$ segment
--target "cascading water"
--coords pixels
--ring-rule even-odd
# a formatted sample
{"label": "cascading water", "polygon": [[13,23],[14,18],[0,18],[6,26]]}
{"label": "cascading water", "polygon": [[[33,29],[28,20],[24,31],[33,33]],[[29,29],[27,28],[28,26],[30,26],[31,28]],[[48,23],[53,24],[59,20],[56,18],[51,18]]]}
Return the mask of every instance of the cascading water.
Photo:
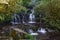
{"label": "cascading water", "polygon": [[[30,30],[29,28],[29,32],[31,35],[35,35],[35,40],[36,40],[36,36],[39,35],[37,32],[44,34],[47,32],[46,29],[41,27],[39,30],[39,27],[35,33],[32,28]],[[32,23],[36,23],[35,20],[34,9],[33,7],[31,10],[32,13],[29,15],[29,23],[34,24]],[[33,0],[32,3],[32,5],[35,5],[37,0]],[[32,25],[29,26],[32,27]],[[40,16],[41,16],[41,15],[40,14]]]}
{"label": "cascading water", "polygon": [[35,23],[35,20],[34,9],[31,9],[31,13],[32,12],[29,16],[29,23]]}
{"label": "cascading water", "polygon": [[21,23],[20,22],[20,16],[16,14],[15,13],[12,17],[12,22],[11,20],[12,25],[17,24]]}
{"label": "cascading water", "polygon": [[39,31],[38,32],[45,34],[47,32],[46,29],[42,28],[41,28],[37,30]]}
{"label": "cascading water", "polygon": [[[29,15],[29,23],[35,23],[35,17],[34,12],[34,8],[33,8],[31,9],[30,9],[32,13]],[[35,6],[38,0],[31,0],[31,5],[33,6],[34,4]]]}

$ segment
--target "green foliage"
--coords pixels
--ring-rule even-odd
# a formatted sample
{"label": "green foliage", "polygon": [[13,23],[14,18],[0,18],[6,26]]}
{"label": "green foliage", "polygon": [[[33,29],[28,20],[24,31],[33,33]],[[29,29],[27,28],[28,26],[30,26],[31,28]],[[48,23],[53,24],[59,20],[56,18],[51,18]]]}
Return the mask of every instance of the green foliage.
{"label": "green foliage", "polygon": [[15,13],[24,11],[28,10],[22,5],[23,3],[23,1],[21,0],[8,0],[10,1],[4,0],[5,1],[1,0],[0,3],[0,19],[2,22],[5,21],[11,20],[11,17],[13,13]]}
{"label": "green foliage", "polygon": [[0,13],[0,21],[3,22],[10,21],[11,19],[12,14],[9,14],[5,15],[2,13]]}
{"label": "green foliage", "polygon": [[0,21],[4,21],[4,20],[5,14],[4,16],[1,12],[0,15]]}
{"label": "green foliage", "polygon": [[30,6],[31,2],[31,0],[23,0],[23,6],[27,7]]}
{"label": "green foliage", "polygon": [[[21,12],[21,10],[25,11],[27,9],[24,6],[22,6],[23,2],[22,0],[9,0],[8,2],[7,0],[4,1],[0,1],[0,12],[5,13],[5,14],[8,14],[8,13],[16,13],[16,12]],[[6,3],[3,3],[6,2]],[[7,3],[7,4],[6,4]]]}
{"label": "green foliage", "polygon": [[12,0],[14,1],[10,1],[9,4],[11,6],[8,6],[10,11],[11,12],[15,13],[20,12],[23,10],[24,12],[26,9],[23,5],[22,7],[23,1],[21,0]]}
{"label": "green foliage", "polygon": [[60,0],[41,0],[39,4],[35,6],[35,13],[43,14],[45,22],[44,21],[46,28],[48,24],[48,27],[52,27],[58,29],[60,29]]}

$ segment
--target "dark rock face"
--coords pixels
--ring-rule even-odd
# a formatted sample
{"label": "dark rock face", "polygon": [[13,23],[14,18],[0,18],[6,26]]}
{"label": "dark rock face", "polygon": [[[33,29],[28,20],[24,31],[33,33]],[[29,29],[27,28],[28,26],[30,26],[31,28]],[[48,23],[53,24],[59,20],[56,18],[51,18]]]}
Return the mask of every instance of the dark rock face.
{"label": "dark rock face", "polygon": [[60,32],[51,32],[53,33],[49,33],[49,36],[50,40],[60,40]]}
{"label": "dark rock face", "polygon": [[37,39],[40,40],[60,40],[60,32],[55,32],[57,33],[53,32],[49,32],[45,34],[43,34],[39,33],[41,34],[37,36]]}
{"label": "dark rock face", "polygon": [[26,14],[24,16],[24,22],[28,22],[29,20],[29,16],[30,15]]}
{"label": "dark rock face", "polygon": [[4,27],[8,27],[8,25],[11,25],[10,21],[6,21],[4,22],[0,22],[0,29],[1,31]]}

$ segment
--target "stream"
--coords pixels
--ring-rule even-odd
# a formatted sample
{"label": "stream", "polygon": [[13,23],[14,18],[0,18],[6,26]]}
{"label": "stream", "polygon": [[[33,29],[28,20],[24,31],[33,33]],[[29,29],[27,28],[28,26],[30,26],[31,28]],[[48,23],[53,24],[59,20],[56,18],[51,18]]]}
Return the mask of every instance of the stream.
{"label": "stream", "polygon": [[[48,28],[43,28],[40,23],[42,22],[37,23],[35,20],[36,18],[34,14],[35,12],[34,13],[34,8],[30,9],[27,10],[30,10],[31,13],[29,15],[27,12],[25,13],[26,12],[22,13],[16,13],[13,15],[10,23],[12,24],[7,26],[9,27],[3,28],[3,31],[1,32],[3,36],[4,33],[8,33],[9,35],[9,31],[10,33],[12,29],[10,28],[12,28],[17,31],[23,33],[29,34],[33,36],[36,36],[34,37],[38,40],[56,40],[54,39],[58,40],[60,37],[60,33],[59,35],[60,32],[55,33],[55,30]],[[31,4],[34,5],[35,5],[35,4],[37,1],[38,0],[33,0]],[[40,16],[41,16],[41,15],[40,14]]]}

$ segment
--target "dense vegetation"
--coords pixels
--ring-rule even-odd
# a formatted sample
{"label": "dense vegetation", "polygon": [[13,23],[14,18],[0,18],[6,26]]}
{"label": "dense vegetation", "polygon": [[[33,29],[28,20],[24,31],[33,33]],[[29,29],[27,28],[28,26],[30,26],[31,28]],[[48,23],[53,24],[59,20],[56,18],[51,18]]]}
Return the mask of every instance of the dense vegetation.
{"label": "dense vegetation", "polygon": [[[39,20],[43,20],[43,25],[46,27],[51,27],[55,29],[56,27],[56,29],[60,29],[60,0],[38,0],[37,3],[37,5],[36,3],[34,7],[35,13],[35,15],[37,20],[35,21],[39,22]],[[24,10],[24,12],[29,8],[27,7],[31,7],[33,4],[32,5],[32,0],[4,0],[6,1],[0,0],[0,21],[4,21],[7,20],[7,21],[11,19],[11,15],[18,12],[23,12]],[[39,19],[40,16],[38,15],[42,14],[43,16],[43,18],[41,19]]]}
{"label": "dense vegetation", "polygon": [[[5,21],[7,19],[8,20],[12,19],[10,18],[12,14],[17,13],[18,12],[26,11],[28,9],[25,7],[25,5],[27,6],[27,4],[29,5],[29,3],[30,1],[28,1],[26,0],[26,3],[25,2],[24,0],[5,0],[5,1],[2,0],[0,1],[0,14],[1,16],[0,16],[0,19],[1,21]],[[8,16],[9,18],[5,17]],[[24,4],[26,4],[24,5]]]}
{"label": "dense vegetation", "polygon": [[35,13],[38,14],[42,14],[43,16],[42,20],[45,21],[43,23],[45,27],[50,27],[54,29],[60,29],[60,0],[41,0],[38,5],[36,5],[35,9]]}
{"label": "dense vegetation", "polygon": [[[37,24],[35,24],[34,26],[32,25],[33,27],[31,27],[31,29],[36,32],[40,27],[43,28],[44,27],[45,29],[47,29],[46,31],[48,32],[47,30],[50,28],[52,29],[54,29],[54,33],[53,33],[53,36],[56,31],[59,31],[60,32],[60,0],[0,0],[0,25],[1,27],[0,27],[0,30],[2,29],[3,30],[4,28],[2,28],[1,23],[5,27],[6,24],[8,24],[8,21],[10,23],[12,17],[16,13],[17,14],[18,13],[18,15],[20,15],[21,16],[20,18],[21,18],[22,21],[23,16],[21,16],[23,14],[25,16],[24,21],[28,21],[29,19],[28,19],[29,18],[29,14],[31,13],[31,9],[33,9],[34,10],[35,20],[34,20]],[[32,40],[33,39],[34,40],[33,36],[32,35],[26,35],[21,33],[21,35],[20,36],[18,36],[19,33],[16,33],[16,31],[15,30],[11,30],[9,29],[9,31],[11,31],[11,33],[9,32],[10,35],[9,36],[13,37],[14,39],[19,40],[20,38],[23,38],[24,39],[24,38],[27,38]],[[28,29],[27,25],[18,25],[20,29],[22,28],[23,30],[26,31],[26,32],[30,30]],[[10,27],[11,25],[8,25]],[[26,17],[27,14],[28,16]],[[25,26],[26,28],[24,28]],[[26,13],[26,15],[25,14]],[[20,14],[22,14],[20,15]],[[15,25],[14,26],[15,27]],[[20,27],[20,26],[22,26]],[[8,34],[6,33],[6,34]],[[54,38],[52,37],[52,38]],[[26,12],[27,11],[27,12]],[[24,13],[24,14],[23,13]],[[18,18],[19,19],[19,18]],[[26,19],[27,19],[27,20]],[[22,22],[21,22],[22,23]],[[27,22],[26,22],[27,23]],[[30,25],[29,25],[30,26]],[[8,28],[8,27],[7,28]],[[48,29],[47,29],[48,28]],[[20,37],[21,36],[21,37]],[[17,38],[17,39],[16,38]]]}

